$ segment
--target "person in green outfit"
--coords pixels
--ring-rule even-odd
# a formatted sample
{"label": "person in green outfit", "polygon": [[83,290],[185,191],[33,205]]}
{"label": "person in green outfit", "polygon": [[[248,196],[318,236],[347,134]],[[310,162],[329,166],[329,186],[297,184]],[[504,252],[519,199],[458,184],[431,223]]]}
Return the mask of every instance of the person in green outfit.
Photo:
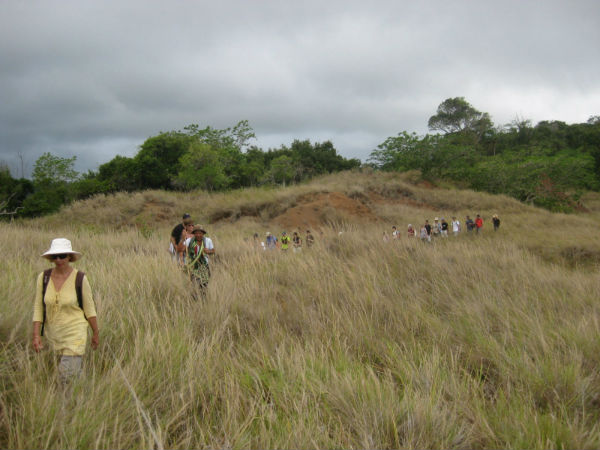
{"label": "person in green outfit", "polygon": [[206,237],[205,239],[206,232],[201,226],[196,225],[193,230],[193,236],[190,241],[187,248],[187,262],[186,264],[191,280],[196,282],[204,294],[210,278],[210,270],[207,255],[211,255],[215,252],[212,243],[208,245]]}
{"label": "person in green outfit", "polygon": [[282,232],[281,243],[281,247],[282,251],[287,251],[289,247],[290,241],[290,239],[285,230]]}

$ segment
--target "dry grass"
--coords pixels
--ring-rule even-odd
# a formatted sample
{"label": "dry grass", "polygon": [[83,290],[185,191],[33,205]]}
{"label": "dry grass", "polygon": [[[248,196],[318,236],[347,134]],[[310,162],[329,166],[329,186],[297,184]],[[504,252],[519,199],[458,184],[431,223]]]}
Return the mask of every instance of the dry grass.
{"label": "dry grass", "polygon": [[[395,177],[366,175],[366,183],[356,183],[356,175],[342,175],[280,192],[259,190],[209,196],[153,192],[94,199],[54,217],[23,224],[0,225],[2,248],[9,257],[0,262],[0,340],[0,447],[5,448],[316,448],[598,448],[600,444],[600,340],[598,259],[571,264],[575,254],[560,256],[571,247],[594,254],[600,247],[595,215],[558,215],[521,205],[511,200],[461,191],[429,190]],[[298,254],[264,253],[243,240],[264,227],[261,217],[212,225],[210,230],[220,256],[213,264],[213,276],[206,301],[196,302],[189,282],[170,262],[165,249],[170,226],[148,222],[144,228],[103,227],[105,212],[120,213],[127,206],[133,215],[149,200],[170,206],[175,217],[184,208],[206,219],[218,208],[240,208],[288,199],[309,191],[369,192],[410,193],[436,209],[381,204],[378,211],[402,229],[409,221],[416,225],[433,215],[500,214],[504,220],[500,232],[440,240],[428,245],[407,238],[386,244],[380,240],[382,225],[343,224],[344,233],[325,228],[313,248]],[[102,346],[86,356],[86,375],[66,400],[55,387],[50,354],[36,355],[30,350],[31,312],[35,275],[47,266],[39,256],[58,235],[68,237],[85,256],[75,265],[88,273],[97,300]],[[98,216],[83,226],[76,218]]]}

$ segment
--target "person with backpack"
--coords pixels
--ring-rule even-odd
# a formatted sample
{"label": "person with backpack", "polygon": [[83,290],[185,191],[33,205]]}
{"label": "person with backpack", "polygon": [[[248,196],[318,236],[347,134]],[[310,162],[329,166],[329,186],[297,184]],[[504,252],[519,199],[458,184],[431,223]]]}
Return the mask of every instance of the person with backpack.
{"label": "person with backpack", "polygon": [[294,253],[300,252],[302,249],[302,240],[297,231],[294,231],[292,239],[293,245],[293,249]]}
{"label": "person with backpack", "polygon": [[40,256],[54,263],[54,267],[46,270],[38,275],[34,302],[32,347],[36,352],[40,352],[44,347],[42,336],[46,338],[58,358],[58,378],[62,386],[66,386],[75,378],[81,374],[83,357],[85,353],[88,335],[88,325],[92,330],[91,348],[96,350],[99,344],[99,333],[96,311],[90,285],[86,275],[70,266],[70,263],[78,260],[83,254],[72,250],[71,242],[63,237],[52,240],[49,250]]}
{"label": "person with backpack", "polygon": [[475,226],[475,224],[473,220],[467,214],[465,222],[466,228],[468,233],[472,232],[472,231]]}

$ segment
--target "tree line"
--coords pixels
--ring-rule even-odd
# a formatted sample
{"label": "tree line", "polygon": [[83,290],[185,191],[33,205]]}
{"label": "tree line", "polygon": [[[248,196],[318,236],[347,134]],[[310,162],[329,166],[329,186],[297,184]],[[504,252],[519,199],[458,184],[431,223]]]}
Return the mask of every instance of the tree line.
{"label": "tree line", "polygon": [[436,113],[428,121],[429,129],[438,133],[422,136],[404,131],[395,136],[388,138],[371,153],[368,161],[375,168],[388,171],[420,170],[423,178],[432,180],[443,179],[451,180],[460,186],[496,194],[505,194],[526,202],[555,211],[569,212],[579,207],[579,199],[584,191],[600,189],[600,116],[593,116],[585,123],[569,125],[560,121],[542,121],[533,126],[530,120],[518,118],[503,126],[494,126],[489,114],[477,110],[462,97],[448,98],[439,105]]}
{"label": "tree line", "polygon": [[[94,171],[79,175],[73,168],[76,157],[64,158],[45,152],[36,162],[31,179],[13,179],[7,166],[0,164],[0,217],[17,216],[32,217],[54,212],[64,204],[97,194],[149,189],[217,191],[264,185],[283,185],[302,181],[318,175],[351,169],[362,165],[359,159],[347,159],[339,155],[331,142],[312,143],[308,140],[294,140],[291,145],[265,151],[250,143],[256,136],[248,121],[244,120],[230,128],[218,129],[191,124],[180,131],[162,132],[145,140],[134,157],[117,156]],[[420,136],[413,132],[404,131],[386,139],[370,155],[367,164],[377,170],[392,171],[418,170],[423,178],[432,181],[447,179],[462,187],[498,194],[505,194],[550,210],[568,212],[578,208],[581,195],[588,190],[600,190],[600,116],[593,116],[585,123],[569,125],[560,121],[543,121],[534,126],[529,119],[516,118],[510,124],[495,126],[488,113],[478,111],[461,96],[444,100],[427,123],[433,133]]]}
{"label": "tree line", "polygon": [[283,185],[302,181],[317,175],[352,169],[361,166],[361,161],[357,159],[347,159],[339,155],[331,142],[312,143],[308,140],[294,140],[291,145],[265,151],[251,144],[256,134],[245,119],[232,128],[216,129],[211,127],[201,128],[195,124],[185,127],[183,131],[162,132],[145,140],[134,157],[117,156],[108,162],[99,166],[98,170],[80,174],[73,169],[76,157],[64,158],[48,153],[43,154],[35,163],[31,179],[14,179],[6,165],[0,167],[0,211],[16,216],[31,217],[55,212],[64,204],[97,194],[150,189],[177,190],[186,191],[196,189],[215,191],[265,185]]}

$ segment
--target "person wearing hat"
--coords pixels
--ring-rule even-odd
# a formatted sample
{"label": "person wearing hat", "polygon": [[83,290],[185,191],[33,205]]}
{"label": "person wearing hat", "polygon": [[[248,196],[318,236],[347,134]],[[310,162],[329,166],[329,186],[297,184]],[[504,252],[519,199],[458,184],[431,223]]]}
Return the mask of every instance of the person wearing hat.
{"label": "person wearing hat", "polygon": [[206,232],[201,225],[195,225],[193,231],[193,236],[190,240],[187,247],[188,259],[187,266],[191,279],[196,282],[203,292],[207,288],[210,277],[210,272],[208,256],[215,253],[214,248],[210,239],[205,237]]}
{"label": "person wearing hat", "polygon": [[[68,239],[58,238],[51,241],[50,249],[41,256],[54,263],[54,267],[38,274],[33,317],[33,333],[32,344],[35,351],[40,352],[44,346],[41,335],[45,333],[46,338],[58,356],[58,375],[62,385],[67,385],[71,379],[81,374],[82,358],[85,353],[88,335],[87,328],[89,324],[93,332],[91,347],[95,350],[99,343],[99,332],[92,292],[87,278],[83,272],[79,272],[69,265],[81,257],[81,253],[73,251],[71,243]],[[80,297],[77,293],[79,283]]]}

